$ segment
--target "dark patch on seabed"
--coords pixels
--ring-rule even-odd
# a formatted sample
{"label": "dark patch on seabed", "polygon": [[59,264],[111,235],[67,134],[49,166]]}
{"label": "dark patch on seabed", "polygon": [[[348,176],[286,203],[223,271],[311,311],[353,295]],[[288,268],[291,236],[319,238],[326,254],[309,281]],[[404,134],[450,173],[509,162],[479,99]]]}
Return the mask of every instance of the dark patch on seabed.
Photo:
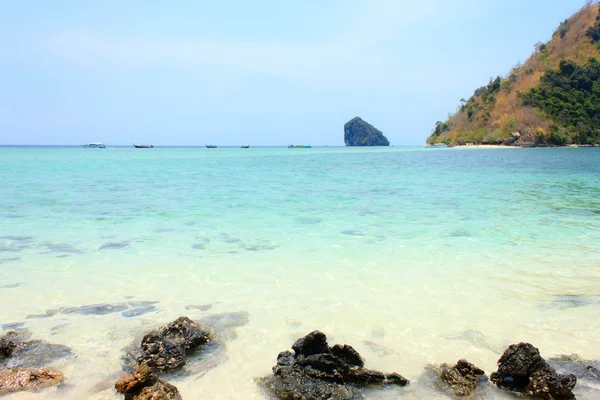
{"label": "dark patch on seabed", "polygon": [[88,305],[77,307],[70,307],[62,309],[61,314],[72,314],[95,315],[104,315],[127,310],[128,308],[127,304],[123,303],[115,303],[113,304],[98,304]]}
{"label": "dark patch on seabed", "polygon": [[346,235],[358,237],[362,237],[366,235],[362,232],[358,230],[345,230],[340,232],[340,233]]}
{"label": "dark patch on seabed", "polygon": [[248,251],[260,251],[273,250],[277,248],[279,246],[270,243],[269,241],[263,240],[258,240],[253,243],[249,244],[248,244],[243,248]]}
{"label": "dark patch on seabed", "polygon": [[0,285],[0,289],[3,289],[16,288],[24,284],[20,283],[11,283],[9,284],[4,284]]}
{"label": "dark patch on seabed", "polygon": [[23,330],[18,332],[11,331],[2,337],[4,340],[8,340],[17,345],[15,350],[9,358],[0,358],[0,367],[9,368],[19,367],[26,368],[41,368],[59,359],[65,358],[74,356],[71,349],[65,345],[52,344],[42,340],[29,340],[31,337],[31,332],[27,330]]}
{"label": "dark patch on seabed", "polygon": [[99,315],[106,315],[121,312],[123,316],[129,318],[153,312],[158,310],[155,305],[159,301],[145,301],[137,300],[124,303],[106,303],[87,305],[76,307],[69,307],[51,310],[47,310],[45,314],[33,314],[26,317],[28,319],[49,318],[59,313],[64,314]]}
{"label": "dark patch on seabed", "polygon": [[449,336],[444,336],[445,339],[450,340],[458,340],[463,341],[472,345],[477,348],[482,348],[487,349],[499,354],[503,352],[503,347],[493,342],[480,332],[472,330],[467,330],[459,332],[455,335]]}
{"label": "dark patch on seabed", "polygon": [[206,311],[212,308],[212,306],[211,304],[207,304],[205,305],[186,305],[185,308],[187,310],[195,310]]}
{"label": "dark patch on seabed", "polygon": [[121,249],[125,247],[129,246],[129,242],[108,242],[103,245],[98,249],[99,251],[104,250],[114,250]]}
{"label": "dark patch on seabed", "polygon": [[123,312],[122,313],[123,316],[129,318],[145,314],[152,312],[157,311],[157,308],[153,305],[148,305],[144,306],[141,306],[133,308]]}
{"label": "dark patch on seabed", "polygon": [[26,324],[23,322],[17,322],[13,323],[9,323],[3,324],[1,325],[4,330],[12,330],[20,328],[24,326]]}
{"label": "dark patch on seabed", "polygon": [[33,237],[31,236],[21,236],[7,235],[3,235],[5,236],[0,236],[0,240],[5,240],[17,242],[28,242],[33,241]]}
{"label": "dark patch on seabed", "polygon": [[297,223],[302,224],[312,225],[319,224],[324,220],[320,218],[301,217],[299,217],[295,219]]}
{"label": "dark patch on seabed", "polygon": [[33,242],[33,237],[29,236],[15,236],[8,235],[4,236],[0,236],[0,252],[19,252],[26,248],[30,247]]}
{"label": "dark patch on seabed", "polygon": [[49,243],[45,245],[47,249],[52,252],[68,253],[75,254],[82,254],[85,253],[81,250],[76,248],[70,244],[66,243]]}
{"label": "dark patch on seabed", "polygon": [[464,229],[458,229],[448,234],[448,236],[453,237],[471,237],[471,233]]}
{"label": "dark patch on seabed", "polygon": [[596,295],[589,296],[579,295],[558,295],[554,296],[553,300],[549,302],[542,305],[542,308],[551,309],[553,308],[558,309],[568,309],[600,305],[600,296]]}

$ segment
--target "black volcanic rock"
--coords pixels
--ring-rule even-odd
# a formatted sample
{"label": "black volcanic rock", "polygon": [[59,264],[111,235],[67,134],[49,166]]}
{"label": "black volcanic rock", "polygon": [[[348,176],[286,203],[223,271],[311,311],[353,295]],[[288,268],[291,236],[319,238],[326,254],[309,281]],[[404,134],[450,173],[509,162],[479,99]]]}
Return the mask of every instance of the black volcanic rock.
{"label": "black volcanic rock", "polygon": [[383,133],[368,123],[364,121],[359,117],[355,117],[344,125],[344,140],[346,146],[389,146],[390,144],[387,138],[383,134]]}
{"label": "black volcanic rock", "polygon": [[498,371],[491,374],[491,379],[499,388],[507,390],[517,395],[548,400],[571,399],[575,398],[572,391],[576,384],[577,380],[576,376],[572,374],[565,375],[559,374],[541,356],[538,349],[528,343],[520,343],[516,345],[511,345],[498,361]]}
{"label": "black volcanic rock", "polygon": [[176,320],[161,328],[144,336],[142,340],[141,347],[142,352],[138,359],[139,364],[146,363],[153,370],[158,372],[173,371],[182,367],[187,362],[187,355],[192,353],[209,342],[211,338],[209,333],[201,328],[200,325],[186,317],[181,317]]}
{"label": "black volcanic rock", "polygon": [[349,345],[336,345],[329,348],[325,335],[319,331],[314,331],[295,342],[293,346],[294,354],[288,350],[278,354],[277,363],[273,368],[273,375],[259,380],[270,393],[275,397],[282,400],[314,400],[318,399],[339,400],[359,400],[364,399],[360,388],[379,386],[404,386],[408,384],[408,380],[396,373],[384,373],[363,368],[364,361],[358,352]]}

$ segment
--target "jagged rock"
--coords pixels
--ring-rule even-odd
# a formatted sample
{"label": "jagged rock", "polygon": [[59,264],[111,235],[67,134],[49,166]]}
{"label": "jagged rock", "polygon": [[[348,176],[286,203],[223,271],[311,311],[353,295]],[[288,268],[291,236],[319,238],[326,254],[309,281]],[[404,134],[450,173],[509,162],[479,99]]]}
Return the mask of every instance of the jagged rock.
{"label": "jagged rock", "polygon": [[[249,319],[249,314],[245,311],[209,315],[195,322],[185,316],[164,327],[155,330],[145,335],[141,334],[135,338],[132,344],[124,348],[123,361],[123,370],[127,372],[132,373],[140,362],[146,361],[150,364],[155,359],[159,364],[158,368],[150,365],[156,372],[172,372],[177,370],[177,376],[197,376],[217,366],[227,358],[223,343],[236,337],[235,328],[245,325]],[[206,342],[193,349],[194,340],[187,339],[192,345],[181,351],[181,339],[173,340],[172,336],[163,338],[165,332],[169,326],[177,323],[183,319],[188,322],[183,325],[194,326],[194,331],[198,329],[199,341],[195,344]],[[168,368],[161,368],[163,364]],[[175,338],[180,335],[174,334]]]}
{"label": "jagged rock", "polygon": [[132,375],[121,380],[115,383],[115,388],[119,393],[124,394],[126,400],[180,400],[182,399],[176,387],[169,383],[158,378],[146,364],[141,364]]}
{"label": "jagged rock", "polygon": [[186,362],[186,356],[206,344],[210,341],[210,334],[202,329],[199,324],[186,317],[181,317],[174,321],[154,332],[148,334],[143,337],[141,344],[142,353],[138,358],[139,364],[146,362],[151,369],[158,371],[173,371],[182,367]]}
{"label": "jagged rock", "polygon": [[557,374],[556,370],[549,365],[541,356],[538,349],[528,343],[520,343],[516,345],[510,345],[498,361],[498,371],[491,374],[491,379],[498,387],[518,395],[549,400],[568,399],[574,399],[572,391],[576,384],[577,380],[576,376],[572,374],[566,375]]}
{"label": "jagged rock", "polygon": [[368,123],[364,121],[359,117],[355,117],[344,125],[344,140],[346,146],[389,146],[390,144],[387,138],[383,134],[383,133]]}
{"label": "jagged rock", "polygon": [[349,345],[336,345],[329,348],[325,335],[319,331],[315,331],[296,341],[293,345],[294,355],[289,350],[278,354],[277,363],[273,368],[273,375],[259,380],[264,387],[279,399],[286,400],[309,400],[317,399],[340,400],[358,400],[363,398],[359,388],[373,385],[386,386],[390,385],[403,386],[408,385],[408,380],[396,373],[388,374],[363,368],[364,362],[359,353]]}
{"label": "jagged rock", "polygon": [[465,360],[461,359],[452,367],[445,363],[438,366],[428,366],[427,369],[433,371],[437,377],[436,386],[449,394],[461,397],[470,395],[477,388],[479,384],[486,381],[485,372],[479,368]]}
{"label": "jagged rock", "polygon": [[20,367],[0,371],[0,395],[20,391],[32,391],[53,386],[62,382],[65,378],[63,373],[44,368],[39,370],[28,370]]}

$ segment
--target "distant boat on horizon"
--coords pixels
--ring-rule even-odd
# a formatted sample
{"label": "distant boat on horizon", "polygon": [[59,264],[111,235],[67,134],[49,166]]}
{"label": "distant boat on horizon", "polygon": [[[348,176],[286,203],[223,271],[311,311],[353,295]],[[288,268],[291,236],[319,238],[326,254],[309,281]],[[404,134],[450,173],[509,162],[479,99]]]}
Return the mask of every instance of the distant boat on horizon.
{"label": "distant boat on horizon", "polygon": [[295,145],[291,144],[287,147],[290,148],[312,148],[312,146],[310,145]]}
{"label": "distant boat on horizon", "polygon": [[82,145],[81,146],[85,148],[106,148],[106,145],[100,142],[92,142]]}
{"label": "distant boat on horizon", "polygon": [[134,144],[132,145],[136,148],[154,148],[154,146],[152,145],[138,145]]}
{"label": "distant boat on horizon", "polygon": [[206,148],[217,148],[217,145],[213,145],[215,144],[211,145],[205,144]]}
{"label": "distant boat on horizon", "polygon": [[241,148],[246,149],[250,147],[250,145],[242,145]]}

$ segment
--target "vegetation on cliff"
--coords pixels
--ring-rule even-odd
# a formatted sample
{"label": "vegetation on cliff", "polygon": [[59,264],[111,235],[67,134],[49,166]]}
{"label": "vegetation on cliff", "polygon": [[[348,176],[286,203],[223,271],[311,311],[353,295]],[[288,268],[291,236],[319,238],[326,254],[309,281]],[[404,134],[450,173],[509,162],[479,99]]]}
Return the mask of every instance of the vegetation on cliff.
{"label": "vegetation on cliff", "polygon": [[600,143],[600,42],[600,5],[590,3],[570,18],[562,22],[548,43],[536,43],[534,54],[523,64],[517,64],[507,76],[490,79],[488,84],[476,90],[470,99],[461,99],[458,110],[445,121],[438,121],[427,143],[442,143],[451,144],[480,143],[495,144],[516,142],[521,143],[541,143],[559,145],[572,143],[587,144]]}

